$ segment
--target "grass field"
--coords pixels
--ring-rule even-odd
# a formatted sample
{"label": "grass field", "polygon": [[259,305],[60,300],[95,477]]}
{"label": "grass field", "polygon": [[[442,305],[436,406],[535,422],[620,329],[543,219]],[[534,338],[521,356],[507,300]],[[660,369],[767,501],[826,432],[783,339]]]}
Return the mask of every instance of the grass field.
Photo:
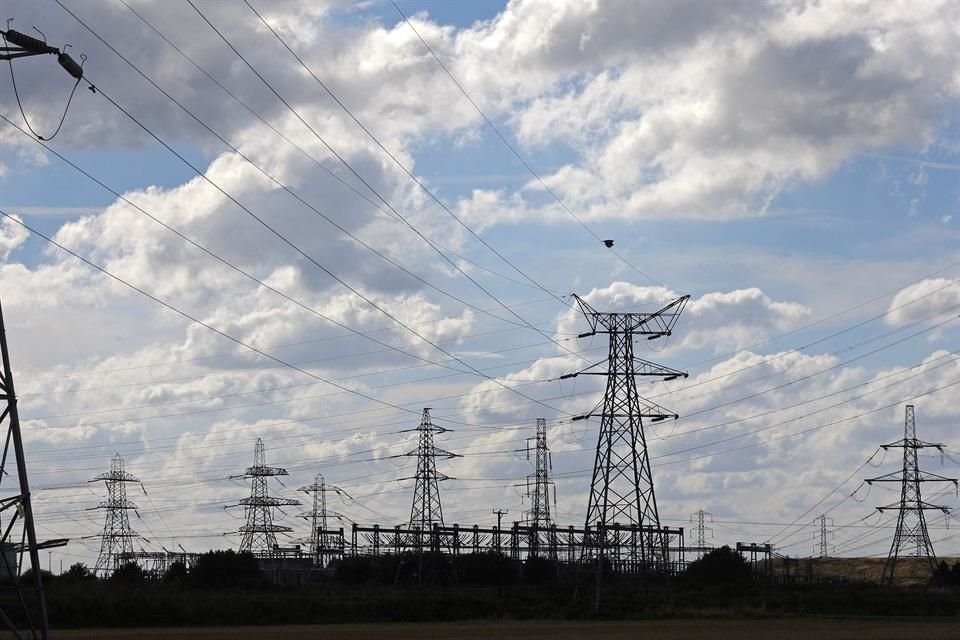
{"label": "grass field", "polygon": [[616,622],[506,622],[443,624],[382,624],[191,628],[70,630],[50,633],[53,639],[83,640],[133,638],[137,640],[253,640],[304,640],[310,638],[329,640],[395,640],[407,638],[424,638],[432,640],[500,640],[546,638],[553,640],[611,640],[643,638],[647,640],[740,638],[782,640],[816,638],[838,640],[870,638],[874,640],[898,639],[912,637],[935,640],[960,638],[960,624],[954,621],[932,622],[901,620],[853,619],[777,619],[749,621],[717,620],[683,620]]}

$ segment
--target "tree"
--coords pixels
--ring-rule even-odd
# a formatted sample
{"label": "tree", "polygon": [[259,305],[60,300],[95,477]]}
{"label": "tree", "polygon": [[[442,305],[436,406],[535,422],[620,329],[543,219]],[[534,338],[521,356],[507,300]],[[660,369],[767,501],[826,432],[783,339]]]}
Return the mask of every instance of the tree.
{"label": "tree", "polygon": [[709,552],[689,565],[683,575],[683,580],[694,583],[717,585],[742,585],[751,582],[751,568],[744,558],[728,546],[723,546]]}
{"label": "tree", "polygon": [[144,582],[144,574],[142,568],[137,564],[132,561],[121,566],[114,570],[109,579],[113,582],[132,584],[138,584]]}
{"label": "tree", "polygon": [[82,562],[77,562],[70,566],[67,572],[63,574],[63,579],[70,581],[77,581],[90,580],[95,578],[95,576],[91,570]]}
{"label": "tree", "polygon": [[261,581],[258,561],[250,552],[236,552],[232,550],[216,550],[202,554],[198,557],[196,565],[191,574],[193,581],[197,586],[208,587],[227,587],[255,585]]}

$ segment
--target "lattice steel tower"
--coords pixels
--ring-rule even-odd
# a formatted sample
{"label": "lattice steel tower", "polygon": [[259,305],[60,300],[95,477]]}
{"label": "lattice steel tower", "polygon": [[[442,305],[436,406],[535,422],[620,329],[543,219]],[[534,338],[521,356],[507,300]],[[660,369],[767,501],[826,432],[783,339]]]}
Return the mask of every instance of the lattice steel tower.
{"label": "lattice steel tower", "polygon": [[906,405],[904,439],[881,446],[884,450],[903,448],[903,465],[901,471],[866,480],[869,485],[875,482],[897,482],[901,484],[901,497],[899,502],[876,508],[881,512],[898,509],[898,520],[895,533],[884,569],[882,583],[893,583],[896,569],[903,559],[908,559],[929,569],[931,576],[937,568],[937,560],[928,532],[924,511],[938,510],[946,514],[950,511],[949,507],[925,503],[921,496],[921,482],[951,482],[957,487],[958,480],[919,470],[918,449],[933,448],[943,452],[943,444],[923,442],[916,437],[915,413],[913,405]]}
{"label": "lattice steel tower", "polygon": [[95,574],[105,576],[117,568],[119,558],[125,554],[132,554],[134,550],[133,541],[141,536],[132,529],[129,522],[129,510],[137,510],[137,505],[127,498],[126,483],[141,483],[140,479],[125,470],[123,458],[119,454],[115,454],[111,461],[110,471],[97,476],[88,482],[104,482],[107,490],[107,499],[94,508],[105,510],[105,521],[103,530],[99,536],[101,540],[101,549],[95,567]]}
{"label": "lattice steel tower", "polygon": [[[682,296],[654,313],[600,313],[581,298],[574,295],[591,329],[580,337],[606,333],[609,337],[608,358],[578,373],[562,376],[567,378],[579,375],[602,375],[608,377],[604,399],[590,412],[573,419],[578,420],[600,415],[601,420],[585,525],[595,528],[593,536],[584,540],[583,559],[595,558],[599,564],[611,552],[621,561],[644,568],[662,566],[669,561],[668,536],[660,531],[660,522],[643,423],[644,418],[656,422],[679,416],[641,397],[637,391],[635,377],[642,376],[669,380],[688,376],[683,372],[638,358],[634,354],[634,339],[641,337],[651,340],[670,335],[690,296]],[[649,527],[640,544],[627,544],[609,537],[608,527],[615,524]],[[604,363],[608,365],[606,371],[592,371]]]}
{"label": "lattice steel tower", "polygon": [[232,477],[252,480],[250,497],[240,500],[239,504],[245,507],[247,523],[238,530],[242,536],[240,550],[260,554],[271,554],[277,546],[276,533],[292,532],[292,528],[273,523],[273,509],[282,506],[302,504],[297,500],[269,496],[268,485],[268,477],[289,475],[285,468],[267,466],[262,439],[258,438],[255,447],[253,466],[247,468],[243,474]]}
{"label": "lattice steel tower", "polygon": [[418,448],[401,456],[418,458],[416,474],[402,480],[415,479],[414,494],[410,514],[409,525],[410,529],[430,530],[435,523],[443,526],[443,517],[438,482],[450,479],[447,475],[438,472],[436,468],[436,458],[454,458],[458,455],[434,446],[434,436],[450,431],[431,422],[430,408],[424,408],[420,425],[415,430],[418,434]]}
{"label": "lattice steel tower", "polygon": [[345,495],[344,491],[339,487],[326,483],[323,474],[318,472],[313,483],[298,490],[313,495],[313,505],[311,511],[300,515],[304,518],[309,519],[311,523],[311,533],[309,541],[310,554],[316,565],[321,567],[325,566],[330,559],[342,552],[342,548],[337,545],[336,537],[328,532],[328,517],[343,517],[339,514],[327,510],[327,493],[333,493],[339,495]]}
{"label": "lattice steel tower", "polygon": [[713,531],[711,527],[706,526],[707,521],[712,522],[712,514],[702,509],[690,515],[690,522],[696,524],[696,547],[694,547],[699,556],[712,549],[712,545],[707,545],[707,534],[709,531],[711,539]]}
{"label": "lattice steel tower", "polygon": [[[34,517],[25,459],[18,408],[2,310],[0,308],[0,357],[2,364],[0,375],[0,424],[6,422],[4,455],[0,459],[0,484],[9,479],[14,483],[14,474],[8,452],[11,447],[16,468],[16,484],[5,487],[0,497],[0,513],[5,519],[0,532],[0,573],[0,625],[13,633],[14,637],[21,637],[17,629],[30,630],[30,637],[48,638],[47,613],[38,550],[66,545],[67,540],[61,539],[38,543],[35,530]],[[20,578],[20,570],[31,569],[31,585]]]}
{"label": "lattice steel tower", "polygon": [[[550,489],[555,485],[549,478],[549,474],[552,469],[552,463],[550,451],[547,443],[546,422],[543,418],[537,418],[534,453],[535,459],[535,473],[527,477],[527,495],[531,501],[531,508],[525,513],[525,521],[529,524],[542,529],[548,529],[553,523],[550,504]],[[527,458],[530,459],[530,439],[528,439]],[[556,500],[554,486],[554,506]]]}
{"label": "lattice steel tower", "polygon": [[829,530],[829,526],[833,526],[833,520],[824,514],[814,520],[815,532],[815,550],[819,555],[820,559],[828,557],[833,546],[830,541],[833,537],[833,532]]}

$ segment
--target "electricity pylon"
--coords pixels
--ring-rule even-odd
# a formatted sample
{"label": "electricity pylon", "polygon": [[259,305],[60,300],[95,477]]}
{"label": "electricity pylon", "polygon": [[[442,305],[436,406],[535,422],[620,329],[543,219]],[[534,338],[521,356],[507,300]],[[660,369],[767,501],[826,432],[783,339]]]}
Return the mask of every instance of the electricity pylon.
{"label": "electricity pylon", "polygon": [[[656,422],[679,416],[641,397],[637,391],[635,377],[640,376],[670,380],[688,376],[683,372],[638,358],[634,354],[634,339],[641,337],[651,340],[670,335],[690,296],[682,296],[654,313],[600,313],[581,298],[574,295],[591,329],[580,337],[606,333],[609,337],[608,358],[580,372],[563,376],[569,378],[581,375],[601,375],[607,377],[606,391],[603,398],[591,412],[572,418],[579,421],[597,415],[601,419],[585,525],[593,528],[593,535],[585,536],[582,560],[596,562],[598,583],[604,561],[612,554],[622,562],[646,572],[648,568],[665,567],[669,559],[668,537],[662,533],[643,424],[644,419]],[[610,538],[608,528],[615,524],[647,528],[639,544]],[[608,365],[606,371],[592,371],[604,363]]]}
{"label": "electricity pylon", "polygon": [[345,495],[344,491],[337,486],[326,483],[323,474],[318,472],[313,483],[298,490],[313,495],[313,505],[311,511],[300,515],[301,517],[309,519],[311,523],[311,535],[309,541],[310,554],[316,566],[324,567],[327,563],[340,549],[334,542],[335,538],[328,531],[328,517],[342,518],[341,514],[327,510],[327,493],[333,493],[339,495]]}
{"label": "electricity pylon", "polygon": [[125,470],[123,458],[119,454],[115,454],[111,461],[110,470],[93,478],[90,482],[104,482],[107,490],[107,499],[99,503],[96,509],[103,509],[105,513],[104,527],[99,536],[101,540],[101,549],[94,569],[95,575],[106,576],[118,568],[118,558],[134,553],[133,541],[141,536],[131,528],[129,521],[129,510],[137,510],[137,505],[127,498],[126,483],[141,483],[140,479]]}
{"label": "electricity pylon", "polygon": [[269,494],[267,481],[269,477],[288,475],[287,469],[266,465],[264,446],[261,438],[256,441],[253,466],[247,468],[243,474],[231,478],[251,479],[251,488],[250,497],[240,500],[239,504],[245,507],[247,523],[238,530],[241,535],[240,551],[270,555],[277,548],[276,533],[292,532],[292,528],[282,525],[278,525],[273,522],[273,509],[282,506],[301,504],[298,500],[272,497]]}
{"label": "electricity pylon", "polygon": [[833,546],[830,542],[833,537],[833,532],[827,528],[833,525],[833,520],[824,514],[814,520],[815,532],[815,551],[818,552],[820,558],[824,558],[828,557]]}
{"label": "electricity pylon", "polygon": [[931,575],[937,570],[936,556],[928,532],[924,511],[937,510],[949,515],[950,507],[925,503],[921,495],[921,482],[951,482],[957,487],[958,480],[919,470],[917,450],[925,448],[935,448],[943,453],[943,444],[923,442],[916,437],[915,413],[913,405],[906,405],[904,439],[881,446],[885,450],[903,448],[903,465],[901,471],[866,480],[869,485],[875,482],[897,482],[901,484],[901,497],[899,502],[877,508],[881,513],[888,510],[898,509],[898,522],[882,576],[882,582],[890,584],[894,582],[896,568],[902,558],[908,558],[930,570]]}
{"label": "electricity pylon", "polygon": [[434,524],[444,525],[438,482],[450,479],[447,475],[438,472],[436,468],[436,457],[451,458],[460,456],[434,446],[434,436],[450,431],[431,422],[430,408],[424,408],[420,425],[414,430],[418,433],[418,448],[401,456],[417,458],[417,469],[415,475],[401,480],[415,479],[414,494],[410,513],[409,528],[429,532]]}
{"label": "electricity pylon", "polygon": [[[13,460],[16,466],[17,486],[6,490],[0,497],[0,515],[8,518],[0,529],[0,576],[0,592],[3,596],[0,612],[0,624],[17,637],[21,637],[17,629],[28,629],[32,638],[38,635],[45,640],[48,636],[48,619],[38,550],[66,545],[67,540],[61,539],[38,543],[37,539],[20,425],[18,408],[2,310],[0,307],[0,357],[2,361],[2,373],[0,377],[0,423],[6,422],[4,455],[0,459],[0,486],[6,478],[14,477],[8,465],[8,451],[12,444]],[[32,585],[21,579],[20,570],[27,566],[24,555],[28,556]]]}
{"label": "electricity pylon", "polygon": [[706,526],[706,521],[712,522],[712,514],[702,509],[690,515],[690,522],[696,524],[696,545],[695,549],[698,554],[698,557],[703,555],[707,551],[713,548],[706,543],[708,531],[712,539],[713,535],[713,531],[711,527]]}
{"label": "electricity pylon", "polygon": [[[549,478],[549,474],[552,469],[552,463],[550,451],[547,444],[546,425],[545,419],[537,418],[534,452],[535,460],[535,473],[527,476],[527,495],[531,501],[531,508],[525,514],[525,522],[540,529],[547,529],[553,524],[550,505],[550,489],[554,486],[554,507],[556,503],[555,485]],[[527,458],[530,459],[530,438],[527,442]]]}

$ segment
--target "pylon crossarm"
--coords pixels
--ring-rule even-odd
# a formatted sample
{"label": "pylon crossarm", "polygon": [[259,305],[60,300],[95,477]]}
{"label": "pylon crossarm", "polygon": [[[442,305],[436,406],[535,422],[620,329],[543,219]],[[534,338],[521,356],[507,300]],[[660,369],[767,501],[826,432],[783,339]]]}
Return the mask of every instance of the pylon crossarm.
{"label": "pylon crossarm", "polygon": [[277,467],[259,466],[248,467],[242,477],[274,476],[289,475],[288,471],[286,469]]}
{"label": "pylon crossarm", "polygon": [[661,309],[651,314],[645,314],[647,317],[641,321],[633,332],[646,335],[671,335],[672,330],[690,297],[688,294],[675,300]]}
{"label": "pylon crossarm", "polygon": [[607,358],[585,368],[578,372],[561,375],[559,380],[562,380],[574,378],[580,375],[607,375],[608,371],[599,371],[595,372],[590,370],[607,363]]}

